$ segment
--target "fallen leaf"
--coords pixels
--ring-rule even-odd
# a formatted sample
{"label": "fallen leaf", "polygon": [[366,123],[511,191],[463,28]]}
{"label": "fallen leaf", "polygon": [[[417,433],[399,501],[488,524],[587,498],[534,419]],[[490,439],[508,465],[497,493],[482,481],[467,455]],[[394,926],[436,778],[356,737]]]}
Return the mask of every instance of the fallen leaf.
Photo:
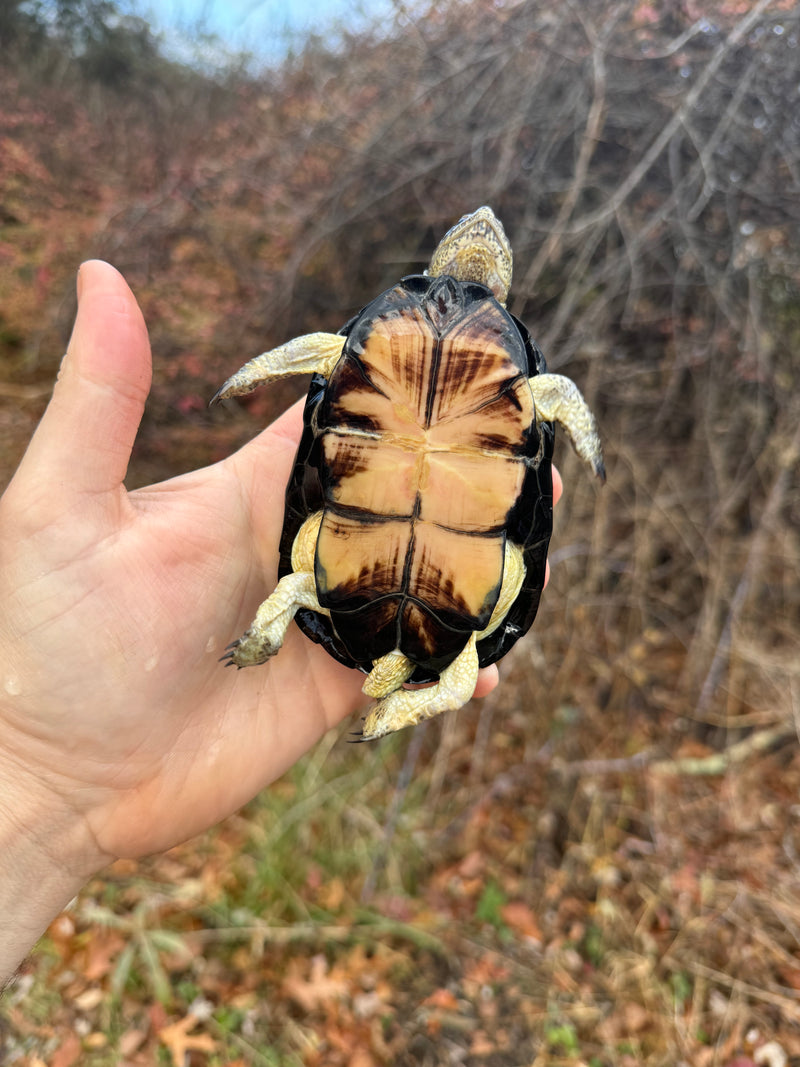
{"label": "fallen leaf", "polygon": [[[304,1010],[310,1012],[330,1002],[343,999],[349,993],[349,984],[342,979],[328,975],[328,963],[323,955],[319,954],[312,957],[309,977],[305,978],[295,973],[288,974],[283,982],[284,993],[292,999]],[[299,967],[293,967],[295,972]]]}
{"label": "fallen leaf", "polygon": [[338,877],[335,877],[322,884],[317,891],[317,899],[319,906],[329,911],[334,912],[339,910],[345,898],[346,892],[344,881]]}
{"label": "fallen leaf", "polygon": [[122,1057],[127,1058],[137,1051],[143,1044],[147,1038],[147,1031],[140,1029],[131,1029],[122,1034],[119,1041],[119,1052]]}
{"label": "fallen leaf", "polygon": [[624,1032],[628,1034],[634,1034],[639,1032],[649,1026],[652,1020],[650,1014],[645,1007],[636,1002],[625,1002],[619,1009],[621,1017],[623,1022]]}
{"label": "fallen leaf", "polygon": [[457,1012],[459,1009],[458,1001],[452,991],[444,988],[438,988],[422,1001],[423,1006],[436,1008],[441,1010]]}
{"label": "fallen leaf", "polygon": [[376,1067],[376,1061],[366,1049],[360,1048],[354,1052],[348,1063],[348,1067]]}
{"label": "fallen leaf", "polygon": [[485,1031],[481,1030],[477,1030],[473,1036],[469,1051],[471,1056],[487,1056],[495,1052],[495,1045],[488,1037]]}
{"label": "fallen leaf", "polygon": [[70,1067],[78,1062],[81,1056],[81,1044],[80,1040],[76,1034],[72,1033],[67,1035],[64,1041],[54,1053],[50,1062],[50,1067]]}
{"label": "fallen leaf", "polygon": [[500,907],[500,915],[505,924],[517,933],[541,943],[543,940],[543,936],[534,913],[528,905],[521,901],[512,901]]}
{"label": "fallen leaf", "polygon": [[477,877],[484,871],[486,863],[485,855],[480,850],[474,850],[465,856],[458,866],[458,872],[461,877],[467,879],[471,879]]}
{"label": "fallen leaf", "polygon": [[788,1059],[785,1051],[780,1043],[774,1040],[766,1043],[758,1047],[752,1056],[757,1064],[764,1067],[787,1067]]}
{"label": "fallen leaf", "polygon": [[502,959],[494,954],[488,953],[478,959],[465,963],[464,972],[464,981],[467,986],[472,985],[479,988],[485,985],[490,985],[507,980],[509,973],[509,969]]}
{"label": "fallen leaf", "polygon": [[99,926],[94,929],[90,940],[85,950],[85,960],[82,970],[84,977],[91,982],[97,981],[109,974],[116,959],[124,948],[126,943],[124,937],[117,931]]}
{"label": "fallen leaf", "polygon": [[191,1036],[190,1031],[196,1026],[199,1020],[191,1013],[175,1023],[158,1030],[158,1037],[168,1050],[176,1067],[184,1067],[187,1052],[194,1051],[213,1053],[216,1049],[216,1044],[211,1035],[204,1033]]}
{"label": "fallen leaf", "polygon": [[81,1012],[88,1012],[94,1010],[102,1001],[104,997],[104,991],[97,987],[91,987],[78,994],[73,1000],[74,1006]]}

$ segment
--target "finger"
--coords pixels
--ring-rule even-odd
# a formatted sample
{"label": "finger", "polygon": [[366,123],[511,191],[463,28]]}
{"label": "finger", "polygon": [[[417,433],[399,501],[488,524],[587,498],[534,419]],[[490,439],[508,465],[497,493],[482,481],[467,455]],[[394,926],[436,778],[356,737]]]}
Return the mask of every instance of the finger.
{"label": "finger", "polygon": [[150,349],[144,320],[134,297],[123,277],[111,266],[98,260],[83,263],[78,274],[78,311],[70,342],[50,401],[20,469],[20,476],[32,475],[55,506],[63,506],[65,497],[77,498],[83,494],[96,494],[118,489],[124,478],[151,381]]}
{"label": "finger", "polygon": [[257,467],[260,474],[279,479],[286,469],[284,483],[288,478],[303,430],[303,414],[305,399],[301,398],[293,404],[265,429],[241,449],[233,458],[236,464]]}
{"label": "finger", "polygon": [[[560,473],[554,465],[552,467],[553,493],[553,506],[557,504],[563,493],[563,482]],[[550,564],[548,559],[545,565],[545,575],[543,587],[546,587],[550,579]]]}
{"label": "finger", "polygon": [[499,673],[497,665],[493,664],[488,667],[482,668],[479,672],[476,687],[473,696],[479,698],[487,695],[499,684]]}
{"label": "finger", "polygon": [[261,554],[266,561],[276,556],[283,521],[286,489],[294,462],[303,427],[303,403],[300,399],[268,427],[223,462],[227,465],[243,492],[250,514],[250,522]]}

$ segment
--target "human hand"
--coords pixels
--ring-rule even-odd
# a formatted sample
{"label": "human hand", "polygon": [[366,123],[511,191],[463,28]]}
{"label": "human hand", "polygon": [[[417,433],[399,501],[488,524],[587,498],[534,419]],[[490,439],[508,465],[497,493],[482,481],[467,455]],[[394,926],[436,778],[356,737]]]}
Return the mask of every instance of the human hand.
{"label": "human hand", "polygon": [[[4,666],[0,686],[0,768],[5,760],[87,828],[102,860],[161,850],[221,819],[282,773],[328,729],[364,703],[360,675],[339,665],[292,627],[280,655],[265,669],[225,672],[217,661],[224,645],[247,625],[262,594],[274,583],[285,486],[302,427],[298,405],[232,457],[214,466],[129,494],[122,482],[150,383],[150,358],[145,326],[132,294],[119,274],[109,265],[91,261],[80,269],[78,318],[53,397],[17,474],[0,502],[0,645]],[[478,696],[494,686],[497,673],[489,668],[480,681]]]}

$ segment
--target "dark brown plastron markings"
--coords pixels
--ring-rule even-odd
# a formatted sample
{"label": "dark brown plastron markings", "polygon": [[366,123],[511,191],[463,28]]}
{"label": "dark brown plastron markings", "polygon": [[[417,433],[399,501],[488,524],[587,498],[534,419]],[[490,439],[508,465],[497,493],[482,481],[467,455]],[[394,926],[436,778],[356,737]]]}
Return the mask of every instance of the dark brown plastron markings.
{"label": "dark brown plastron markings", "polygon": [[459,617],[453,617],[445,621],[440,620],[428,606],[407,597],[403,602],[398,614],[401,635],[401,649],[406,656],[415,661],[439,661],[445,664],[455,658],[464,646],[471,632],[465,621]]}
{"label": "dark brown plastron markings", "polygon": [[441,629],[422,606],[413,600],[406,600],[401,607],[400,622],[403,633],[409,635],[409,647],[404,650],[406,655],[419,659],[428,658],[441,649],[441,641],[440,637]]}
{"label": "dark brown plastron markings", "polygon": [[525,363],[515,364],[509,354],[507,318],[500,306],[490,300],[472,305],[442,337],[436,379],[433,385],[429,409],[429,425],[481,408],[508,385],[509,380],[526,372]]}
{"label": "dark brown plastron markings", "polygon": [[391,440],[376,440],[338,433],[326,435],[323,441],[324,454],[332,477],[327,500],[340,513],[353,510],[384,516],[410,517],[414,511],[418,495],[417,457]]}
{"label": "dark brown plastron markings", "polygon": [[401,591],[409,531],[408,523],[404,521],[369,522],[364,519],[338,516],[329,510],[324,514],[317,542],[315,566],[320,602],[331,607],[356,595],[367,595],[374,598]]}
{"label": "dark brown plastron markings", "polygon": [[524,456],[526,449],[526,438],[534,416],[534,405],[530,387],[526,377],[521,376],[508,383],[504,390],[473,409],[445,416],[428,430],[428,438],[432,443],[459,451],[476,451],[501,454],[511,458]]}
{"label": "dark brown plastron markings", "polygon": [[454,614],[460,616],[470,628],[481,629],[487,624],[498,592],[503,570],[504,537],[477,537],[455,534],[434,524],[420,521],[415,524],[415,548],[409,574],[409,588],[435,612],[444,615]]}
{"label": "dark brown plastron markings", "polygon": [[430,323],[423,315],[420,307],[404,307],[398,314],[378,319],[360,357],[365,372],[373,386],[386,398],[395,410],[394,420],[421,428],[426,402],[432,385],[437,339]]}

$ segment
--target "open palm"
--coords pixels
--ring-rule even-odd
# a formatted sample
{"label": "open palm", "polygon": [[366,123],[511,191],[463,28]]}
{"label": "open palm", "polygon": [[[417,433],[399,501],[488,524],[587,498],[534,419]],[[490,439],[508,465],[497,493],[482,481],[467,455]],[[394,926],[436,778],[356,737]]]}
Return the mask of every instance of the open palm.
{"label": "open palm", "polygon": [[[281,653],[265,668],[226,672],[218,661],[225,645],[245,629],[259,601],[274,584],[284,489],[302,426],[298,405],[235,455],[217,465],[129,494],[121,484],[151,381],[146,328],[134,298],[121,276],[109,265],[93,261],[81,267],[79,314],[53,398],[16,476],[0,502],[0,730],[3,739],[0,758],[28,777],[31,789],[47,792],[83,821],[104,857],[133,856],[166,848],[233,811],[292,764],[327,729],[367,702],[360,692],[361,676],[337,663],[292,627]],[[482,672],[479,694],[495,685],[496,669]]]}

